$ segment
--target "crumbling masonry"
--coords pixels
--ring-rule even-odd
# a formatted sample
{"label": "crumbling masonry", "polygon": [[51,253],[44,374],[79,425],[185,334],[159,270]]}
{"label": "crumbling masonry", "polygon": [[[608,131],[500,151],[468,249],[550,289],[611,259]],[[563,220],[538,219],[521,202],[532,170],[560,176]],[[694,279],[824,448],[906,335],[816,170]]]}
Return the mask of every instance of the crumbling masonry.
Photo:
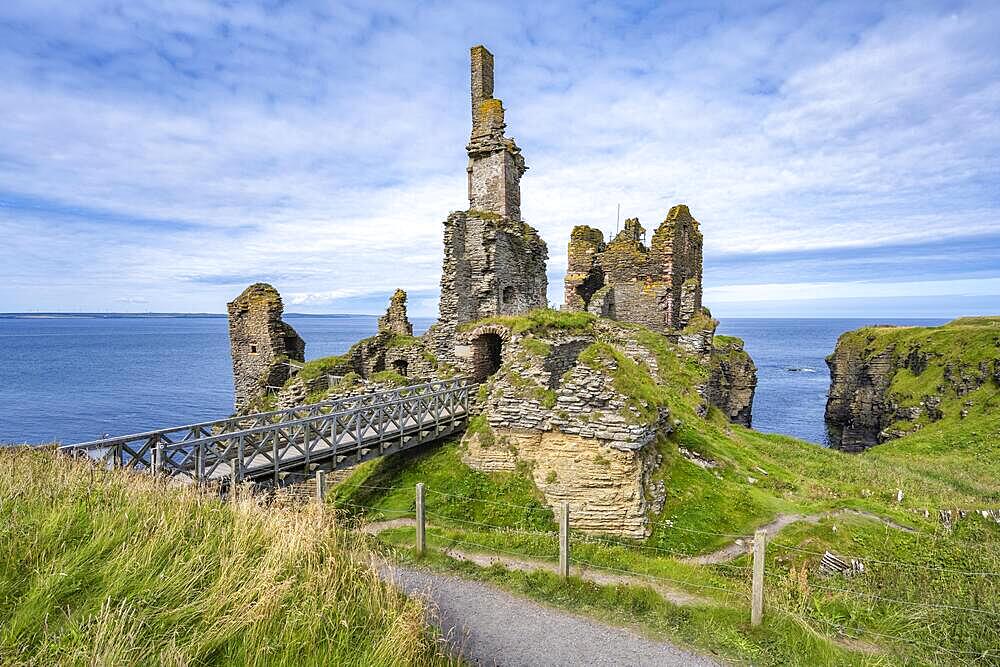
{"label": "crumbling masonry", "polygon": [[440,359],[464,369],[474,367],[478,348],[459,334],[460,325],[492,316],[516,314],[547,306],[546,245],[535,230],[521,219],[519,180],[526,170],[524,159],[513,139],[504,136],[504,110],[501,101],[493,97],[493,56],[484,46],[471,48],[472,132],[467,149],[469,160],[467,168],[469,211],[451,213],[444,224],[444,257],[442,270],[439,320],[428,334]]}
{"label": "crumbling masonry", "polygon": [[684,328],[702,308],[702,252],[703,238],[698,225],[685,204],[671,207],[666,218],[654,232],[650,246],[645,245],[645,231],[636,217],[626,220],[624,228],[610,243],[605,244],[602,231],[588,226],[578,226],[573,229],[568,249],[568,264],[565,282],[565,309],[590,312],[611,319],[639,324],[665,334]]}
{"label": "crumbling masonry", "polygon": [[281,387],[289,377],[288,360],[303,362],[305,343],[293,328],[282,320],[283,304],[280,295],[274,287],[265,283],[256,283],[249,287],[228,305],[228,322],[233,368],[236,411],[240,410],[267,392],[268,387]]}

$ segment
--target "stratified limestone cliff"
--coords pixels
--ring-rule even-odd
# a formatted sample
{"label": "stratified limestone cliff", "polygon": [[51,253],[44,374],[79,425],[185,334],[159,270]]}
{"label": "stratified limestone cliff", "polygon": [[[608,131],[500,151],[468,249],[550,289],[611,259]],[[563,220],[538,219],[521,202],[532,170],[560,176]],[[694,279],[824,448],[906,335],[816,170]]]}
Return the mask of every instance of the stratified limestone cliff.
{"label": "stratified limestone cliff", "polygon": [[827,358],[831,379],[825,417],[831,446],[847,451],[858,451],[917,430],[929,423],[946,419],[961,419],[984,404],[983,392],[995,391],[1000,381],[1000,318],[963,318],[940,327],[869,327],[846,333],[839,338],[834,352]]}
{"label": "stratified limestone cliff", "polygon": [[611,533],[634,538],[649,536],[649,516],[661,510],[667,491],[660,473],[666,436],[677,426],[670,409],[671,399],[699,406],[696,414],[705,415],[716,404],[737,421],[749,421],[750,409],[744,381],[734,379],[751,362],[737,339],[727,340],[722,350],[711,347],[707,350],[688,350],[665,336],[636,325],[620,323],[585,313],[536,311],[523,317],[494,318],[462,328],[460,337],[475,350],[481,339],[495,339],[499,345],[495,371],[480,390],[476,416],[463,441],[464,461],[472,468],[485,471],[526,470],[553,509],[564,501],[570,504],[574,525],[584,531]]}
{"label": "stratified limestone cliff", "polygon": [[721,409],[732,422],[750,427],[752,422],[752,405],[757,382],[757,368],[749,355],[743,348],[743,340],[726,336],[715,336],[713,343],[713,351],[710,361],[711,374],[704,397],[713,405]]}

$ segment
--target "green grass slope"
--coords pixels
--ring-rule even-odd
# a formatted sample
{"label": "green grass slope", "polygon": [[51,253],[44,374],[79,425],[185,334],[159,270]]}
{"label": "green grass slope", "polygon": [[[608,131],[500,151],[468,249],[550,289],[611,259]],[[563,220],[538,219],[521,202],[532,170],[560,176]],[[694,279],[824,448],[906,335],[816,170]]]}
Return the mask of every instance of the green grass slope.
{"label": "green grass slope", "polygon": [[[477,567],[441,555],[450,547],[509,557],[516,555],[553,561],[558,553],[552,514],[525,472],[488,473],[472,471],[461,462],[461,444],[454,442],[363,465],[338,489],[337,503],[370,519],[412,515],[415,482],[425,482],[431,566],[457,569],[546,601],[628,624],[639,624],[649,632],[757,664],[1000,664],[1000,526],[971,510],[1000,508],[1000,421],[998,387],[991,381],[976,390],[976,409],[965,418],[930,423],[916,433],[858,454],[847,454],[784,436],[765,434],[731,424],[718,410],[699,418],[696,387],[707,371],[655,333],[638,331],[643,344],[658,355],[659,377],[628,359],[614,345],[599,342],[581,354],[581,364],[613,358],[619,371],[616,384],[644,409],[666,404],[680,425],[657,444],[663,459],[653,481],[663,481],[668,496],[648,539],[641,542],[574,534],[572,551],[575,561],[646,576],[701,597],[703,604],[673,605],[642,585],[603,585],[577,580],[564,584],[553,575]],[[770,535],[766,583],[767,614],[763,628],[749,628],[749,557],[715,565],[694,565],[686,557],[707,554],[789,513],[809,517]],[[865,572],[849,577],[821,573],[818,562],[826,550],[865,562]],[[401,558],[412,558],[413,528],[399,527],[382,534],[383,541],[401,548]],[[942,525],[937,512],[949,509],[968,513],[952,530]],[[715,463],[707,469],[694,464],[682,449]]]}
{"label": "green grass slope", "polygon": [[422,607],[381,582],[371,566],[366,546],[317,507],[265,507],[249,496],[227,504],[145,476],[102,471],[47,450],[0,449],[0,649],[0,665],[94,664],[107,665],[143,664],[216,665],[224,664],[371,665],[444,664],[423,621]]}

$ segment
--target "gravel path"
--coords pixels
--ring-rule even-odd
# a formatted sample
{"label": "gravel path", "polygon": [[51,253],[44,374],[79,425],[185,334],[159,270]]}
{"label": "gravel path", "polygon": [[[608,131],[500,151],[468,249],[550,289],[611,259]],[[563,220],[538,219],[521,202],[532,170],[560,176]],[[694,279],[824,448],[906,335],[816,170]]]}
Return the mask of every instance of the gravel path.
{"label": "gravel path", "polygon": [[[787,526],[799,521],[812,524],[816,524],[825,517],[836,517],[848,515],[857,516],[879,522],[891,528],[910,533],[916,532],[913,529],[872,513],[853,509],[843,509],[830,512],[809,515],[791,514],[780,514],[775,519],[757,528],[767,530],[768,539],[772,538]],[[753,535],[749,535],[731,544],[711,553],[679,559],[683,562],[700,565],[707,565],[727,562],[752,551]]]}
{"label": "gravel path", "polygon": [[649,640],[628,630],[605,625],[600,622],[525,600],[486,584],[428,571],[401,567],[394,564],[383,564],[378,567],[383,577],[393,582],[408,594],[422,597],[429,602],[432,623],[441,628],[443,634],[464,659],[474,665],[513,667],[558,666],[636,666],[653,665],[666,667],[676,665],[693,666],[718,664],[709,658],[688,652],[666,643]]}

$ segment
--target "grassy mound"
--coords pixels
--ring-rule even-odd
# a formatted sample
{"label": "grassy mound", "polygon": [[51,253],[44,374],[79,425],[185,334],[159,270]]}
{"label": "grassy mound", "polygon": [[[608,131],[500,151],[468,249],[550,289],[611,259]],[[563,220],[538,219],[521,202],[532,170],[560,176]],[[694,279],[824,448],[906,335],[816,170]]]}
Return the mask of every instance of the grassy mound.
{"label": "grassy mound", "polygon": [[423,622],[421,605],[381,582],[360,539],[338,525],[333,516],[307,504],[297,508],[265,507],[249,496],[227,504],[146,476],[101,471],[46,450],[0,449],[0,602],[0,664],[328,664],[361,665],[444,664]]}

